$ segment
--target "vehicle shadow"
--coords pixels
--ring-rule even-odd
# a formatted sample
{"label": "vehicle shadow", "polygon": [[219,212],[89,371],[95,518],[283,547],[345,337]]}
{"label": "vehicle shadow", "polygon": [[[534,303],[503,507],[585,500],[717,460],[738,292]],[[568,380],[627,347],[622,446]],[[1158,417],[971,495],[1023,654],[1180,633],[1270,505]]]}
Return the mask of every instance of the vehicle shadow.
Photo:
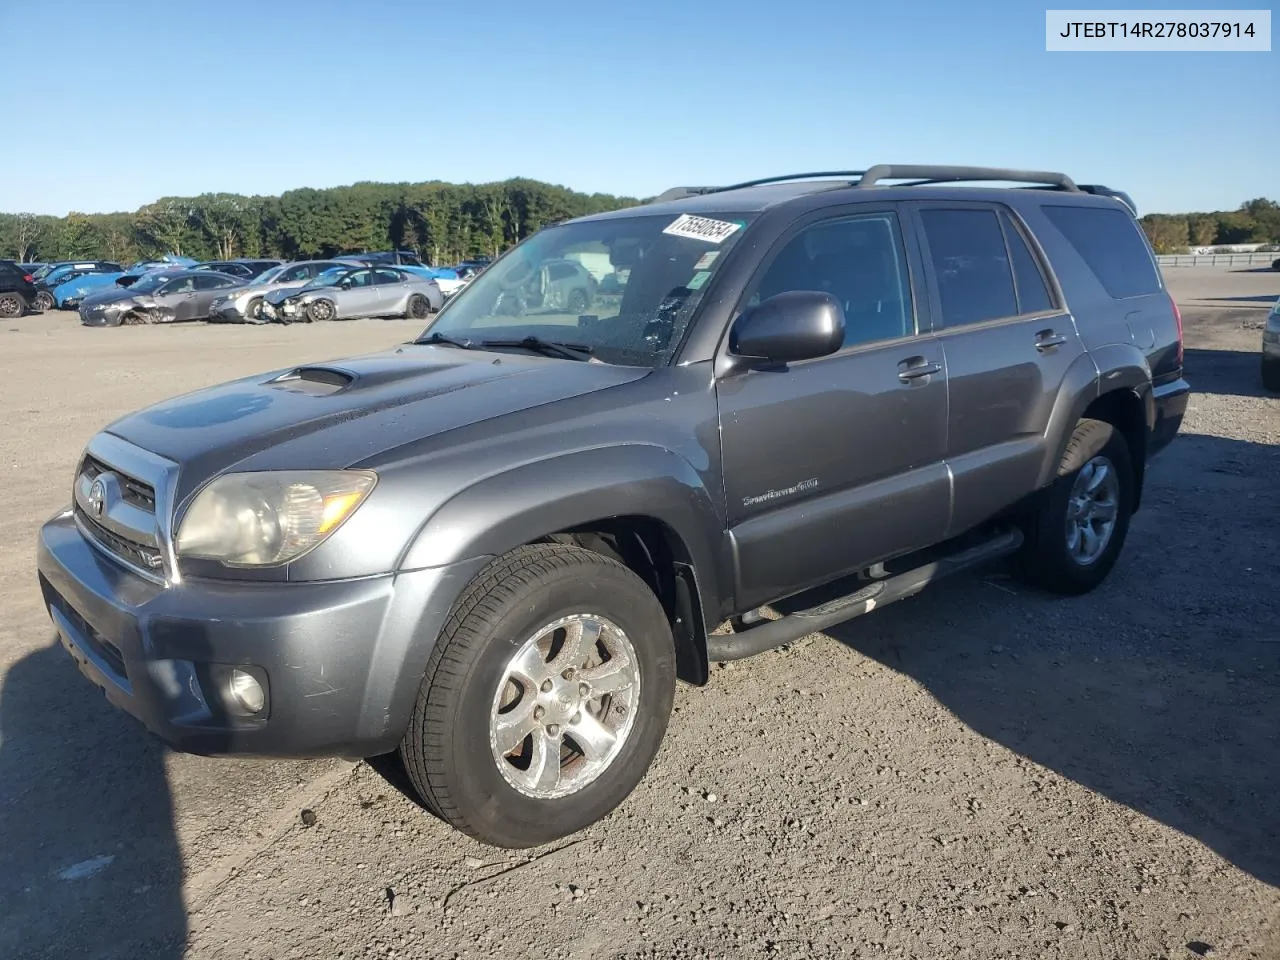
{"label": "vehicle shadow", "polygon": [[1062,599],[1023,586],[999,568],[937,585],[917,597],[826,631],[831,638],[915,680],[975,732],[1114,801],[1196,839],[1229,862],[1267,884],[1280,885],[1280,641],[1280,552],[1280,511],[1274,510],[1274,478],[1280,470],[1280,447],[1196,435],[1181,437],[1151,465],[1143,509],[1136,515],[1120,561],[1107,581],[1088,596]]}
{"label": "vehicle shadow", "polygon": [[1186,348],[1184,354],[1184,372],[1195,393],[1251,397],[1267,397],[1271,395],[1263,388],[1260,371],[1261,357],[1261,332],[1258,336],[1259,349],[1254,352],[1211,349]]}
{"label": "vehicle shadow", "polygon": [[181,958],[185,947],[187,922],[181,889],[183,875],[164,763],[165,747],[95,693],[57,641],[12,665],[0,689],[0,957],[93,958],[100,960]]}
{"label": "vehicle shadow", "polygon": [[1236,304],[1248,307],[1256,306],[1256,308],[1269,308],[1276,303],[1277,295],[1246,295],[1222,297],[1197,298],[1207,302],[1218,302]]}

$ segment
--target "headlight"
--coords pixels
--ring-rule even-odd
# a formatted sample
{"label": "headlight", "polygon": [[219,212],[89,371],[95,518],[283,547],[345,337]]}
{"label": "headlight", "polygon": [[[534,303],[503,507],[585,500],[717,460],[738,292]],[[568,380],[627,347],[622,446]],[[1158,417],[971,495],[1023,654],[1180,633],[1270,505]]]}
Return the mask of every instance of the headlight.
{"label": "headlight", "polygon": [[323,542],[356,510],[376,484],[376,474],[366,471],[271,471],[221,475],[204,487],[197,495],[182,522],[175,542],[178,557],[217,560],[232,566],[255,566],[281,564],[296,559]]}

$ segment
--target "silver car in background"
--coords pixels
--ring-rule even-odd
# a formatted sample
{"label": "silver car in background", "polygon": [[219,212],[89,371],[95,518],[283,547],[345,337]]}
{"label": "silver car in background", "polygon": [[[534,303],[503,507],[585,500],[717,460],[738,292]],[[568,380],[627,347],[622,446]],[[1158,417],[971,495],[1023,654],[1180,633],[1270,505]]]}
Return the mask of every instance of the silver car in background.
{"label": "silver car in background", "polygon": [[324,273],[300,289],[275,291],[266,295],[261,311],[263,316],[275,322],[316,322],[367,317],[403,317],[422,320],[443,304],[439,288],[433,281],[392,266],[364,266],[348,265]]}
{"label": "silver car in background", "polygon": [[349,264],[334,260],[308,260],[290,262],[269,268],[251,280],[248,284],[214,300],[210,307],[209,322],[243,323],[266,323],[270,320],[260,314],[266,295],[277,291],[300,289],[326,271],[337,268],[349,268]]}

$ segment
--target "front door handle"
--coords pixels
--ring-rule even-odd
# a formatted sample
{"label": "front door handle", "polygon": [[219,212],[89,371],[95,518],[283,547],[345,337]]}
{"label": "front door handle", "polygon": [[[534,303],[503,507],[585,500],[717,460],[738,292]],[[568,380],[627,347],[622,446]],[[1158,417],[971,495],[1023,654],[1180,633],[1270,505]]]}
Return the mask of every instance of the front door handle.
{"label": "front door handle", "polygon": [[942,371],[941,364],[926,361],[924,357],[918,356],[906,359],[898,364],[898,378],[902,383],[907,383],[934,375]]}
{"label": "front door handle", "polygon": [[1036,349],[1043,351],[1065,344],[1067,340],[1066,336],[1057,334],[1052,330],[1045,330],[1039,332],[1036,337]]}

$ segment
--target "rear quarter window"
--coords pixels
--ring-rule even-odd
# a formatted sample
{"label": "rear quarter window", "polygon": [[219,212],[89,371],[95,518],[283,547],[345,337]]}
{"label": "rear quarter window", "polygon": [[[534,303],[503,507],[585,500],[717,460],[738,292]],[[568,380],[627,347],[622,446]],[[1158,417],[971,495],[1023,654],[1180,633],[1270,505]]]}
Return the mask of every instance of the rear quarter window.
{"label": "rear quarter window", "polygon": [[1161,284],[1158,272],[1140,228],[1127,211],[1081,206],[1047,205],[1042,208],[1047,217],[1069,242],[1113,299],[1126,299],[1160,292]]}

